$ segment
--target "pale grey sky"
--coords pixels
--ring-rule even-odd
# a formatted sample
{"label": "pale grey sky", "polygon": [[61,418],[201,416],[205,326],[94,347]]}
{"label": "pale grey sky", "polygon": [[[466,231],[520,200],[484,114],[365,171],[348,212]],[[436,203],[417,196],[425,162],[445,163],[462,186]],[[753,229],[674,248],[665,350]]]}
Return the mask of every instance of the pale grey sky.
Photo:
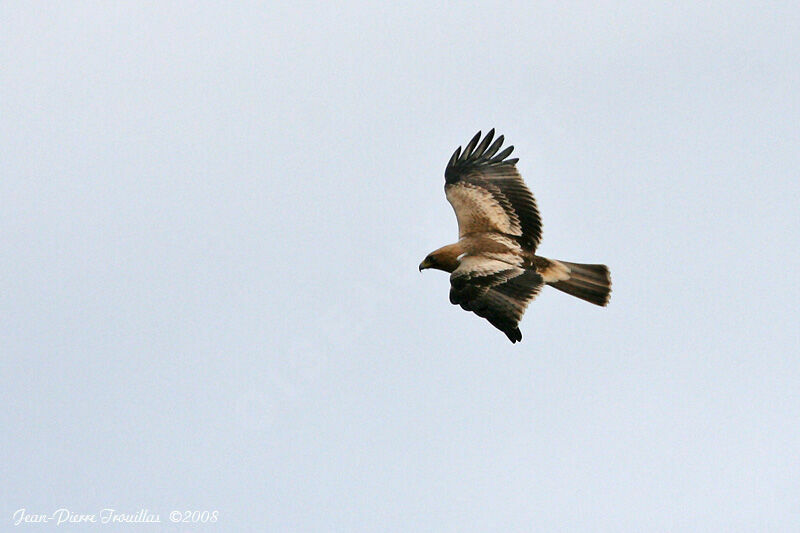
{"label": "pale grey sky", "polygon": [[[796,531],[800,528],[800,293],[797,277],[800,266],[800,9],[791,3],[541,3],[451,4],[200,2],[5,2],[0,7],[0,277],[1,414],[0,521],[9,529],[14,511],[98,513],[104,506],[131,513],[143,508],[159,513],[166,531],[170,510],[219,510],[219,523],[189,528],[206,531]],[[604,310],[546,288],[520,324],[525,340],[516,346],[484,321],[449,304],[447,276],[416,268],[427,252],[456,238],[456,220],[442,193],[444,166],[456,146],[493,127],[517,147],[518,167],[536,196],[545,223],[541,254],[570,261],[607,263],[615,280],[611,304]]]}

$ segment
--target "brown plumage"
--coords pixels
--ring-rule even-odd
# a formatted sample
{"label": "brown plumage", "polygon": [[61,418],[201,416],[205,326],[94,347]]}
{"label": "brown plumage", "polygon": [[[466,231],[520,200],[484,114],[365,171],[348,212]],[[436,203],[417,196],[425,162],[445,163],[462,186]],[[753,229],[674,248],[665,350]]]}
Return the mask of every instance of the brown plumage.
{"label": "brown plumage", "polygon": [[450,302],[484,318],[507,335],[513,344],[523,338],[518,324],[529,304],[545,284],[592,303],[605,307],[610,299],[611,284],[609,270],[605,265],[572,263],[548,259],[534,254],[543,234],[540,216],[533,196],[515,167],[518,159],[507,159],[514,147],[509,147],[498,153],[503,143],[503,135],[493,142],[494,129],[482,139],[479,131],[462,150],[460,146],[452,156],[445,170],[445,193],[455,212],[459,229],[459,242],[442,247],[428,255],[420,265],[420,271],[427,268],[439,269],[451,274]]}

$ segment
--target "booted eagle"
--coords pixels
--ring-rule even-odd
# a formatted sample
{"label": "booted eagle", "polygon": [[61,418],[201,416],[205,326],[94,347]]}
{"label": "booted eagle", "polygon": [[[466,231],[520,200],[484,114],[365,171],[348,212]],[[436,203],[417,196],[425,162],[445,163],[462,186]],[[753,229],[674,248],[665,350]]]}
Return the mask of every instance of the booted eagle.
{"label": "booted eagle", "polygon": [[458,223],[459,241],[430,252],[419,266],[420,271],[431,268],[450,273],[450,302],[480,316],[505,333],[513,344],[523,339],[518,324],[529,304],[545,284],[599,306],[605,306],[609,302],[611,287],[609,270],[605,265],[573,263],[549,259],[534,254],[542,236],[542,226],[535,200],[516,168],[517,158],[507,158],[514,151],[511,145],[498,153],[503,143],[502,135],[493,142],[494,129],[482,139],[479,131],[462,150],[460,146],[452,156],[445,169],[445,195],[454,210]]}

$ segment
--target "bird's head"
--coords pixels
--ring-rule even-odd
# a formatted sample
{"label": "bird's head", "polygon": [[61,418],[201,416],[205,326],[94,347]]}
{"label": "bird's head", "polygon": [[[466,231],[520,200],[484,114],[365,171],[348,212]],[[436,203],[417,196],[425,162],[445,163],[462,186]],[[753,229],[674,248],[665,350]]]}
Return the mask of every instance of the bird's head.
{"label": "bird's head", "polygon": [[436,268],[437,263],[435,258],[432,254],[428,254],[425,258],[419,265],[419,271],[432,268]]}
{"label": "bird's head", "polygon": [[431,268],[440,270],[451,273],[458,267],[459,261],[459,256],[463,251],[459,242],[438,249],[428,254],[418,267],[420,271]]}

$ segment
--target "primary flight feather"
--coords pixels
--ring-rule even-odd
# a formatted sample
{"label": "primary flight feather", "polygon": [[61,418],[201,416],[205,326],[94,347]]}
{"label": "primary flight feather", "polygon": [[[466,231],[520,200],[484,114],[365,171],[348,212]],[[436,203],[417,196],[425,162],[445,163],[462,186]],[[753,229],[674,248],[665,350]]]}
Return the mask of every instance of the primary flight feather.
{"label": "primary flight feather", "polygon": [[445,169],[445,195],[456,213],[460,240],[430,253],[419,266],[420,271],[429,268],[442,270],[451,274],[450,302],[485,319],[506,334],[513,344],[523,338],[518,325],[527,307],[545,284],[592,303],[602,306],[608,305],[611,289],[610,273],[605,265],[572,263],[554,260],[535,255],[541,236],[541,221],[535,200],[516,168],[517,158],[507,158],[513,152],[513,145],[500,151],[504,139],[502,135],[492,142],[495,133],[493,129],[482,139],[479,131],[462,150],[460,146],[452,156]]}

